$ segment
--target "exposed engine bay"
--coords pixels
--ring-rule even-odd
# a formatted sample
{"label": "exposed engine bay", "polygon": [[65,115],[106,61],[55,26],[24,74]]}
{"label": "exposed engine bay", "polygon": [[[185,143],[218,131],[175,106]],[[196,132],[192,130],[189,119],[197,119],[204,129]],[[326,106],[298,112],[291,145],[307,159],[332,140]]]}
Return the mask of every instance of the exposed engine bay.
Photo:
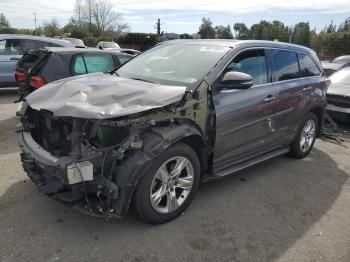
{"label": "exposed engine bay", "polygon": [[[41,190],[52,197],[63,202],[70,204],[82,211],[93,215],[109,217],[122,217],[127,212],[133,191],[149,162],[156,157],[167,147],[177,140],[186,137],[194,137],[198,139],[188,143],[202,143],[210,152],[214,136],[210,133],[215,121],[211,114],[207,112],[208,108],[207,85],[194,92],[186,92],[179,101],[162,107],[126,116],[104,119],[94,119],[78,117],[55,116],[53,112],[44,109],[38,110],[33,109],[29,103],[24,102],[18,112],[21,117],[22,124],[17,127],[20,146],[23,152],[21,156],[23,166],[28,175]],[[203,158],[207,153],[202,152]]]}

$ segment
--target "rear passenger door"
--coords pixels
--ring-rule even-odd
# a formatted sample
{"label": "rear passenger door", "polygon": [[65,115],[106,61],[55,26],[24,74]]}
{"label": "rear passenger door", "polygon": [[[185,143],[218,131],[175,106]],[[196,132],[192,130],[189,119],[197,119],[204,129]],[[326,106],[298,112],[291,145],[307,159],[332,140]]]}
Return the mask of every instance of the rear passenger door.
{"label": "rear passenger door", "polygon": [[293,139],[298,127],[299,122],[303,116],[305,105],[304,105],[306,97],[314,90],[315,86],[319,80],[316,78],[312,79],[312,76],[318,76],[321,72],[315,63],[308,55],[290,50],[274,49],[270,49],[269,52],[270,60],[272,67],[272,82],[277,91],[276,105],[279,112],[276,116],[274,126],[276,129],[274,141],[282,146],[289,144]]}

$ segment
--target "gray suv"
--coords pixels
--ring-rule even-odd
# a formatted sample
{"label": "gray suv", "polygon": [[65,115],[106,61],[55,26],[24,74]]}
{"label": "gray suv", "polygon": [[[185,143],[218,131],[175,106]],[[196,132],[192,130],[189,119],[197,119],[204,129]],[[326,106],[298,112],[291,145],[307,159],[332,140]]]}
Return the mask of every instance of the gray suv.
{"label": "gray suv", "polygon": [[0,34],[0,87],[5,87],[16,86],[15,71],[15,67],[17,62],[23,55],[27,51],[44,47],[74,47],[71,43],[67,41],[53,38],[39,37],[27,35],[7,34]]}
{"label": "gray suv", "polygon": [[315,52],[305,47],[269,41],[179,40],[161,43],[108,74],[99,73],[74,77],[53,82],[30,94],[17,110],[22,122],[17,128],[23,166],[28,175],[43,192],[56,199],[74,206],[85,213],[109,217],[123,217],[131,204],[142,219],[155,223],[163,223],[180,215],[191,201],[200,181],[208,181],[224,177],[266,160],[288,153],[298,159],[309,155],[322,124],[326,105],[327,80]]}

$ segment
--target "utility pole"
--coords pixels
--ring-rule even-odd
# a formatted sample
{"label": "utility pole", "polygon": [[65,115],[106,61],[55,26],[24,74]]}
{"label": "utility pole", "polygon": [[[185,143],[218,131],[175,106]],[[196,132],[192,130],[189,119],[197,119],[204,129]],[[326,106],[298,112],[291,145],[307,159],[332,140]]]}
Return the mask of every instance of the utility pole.
{"label": "utility pole", "polygon": [[157,34],[160,35],[161,26],[160,21],[160,19],[158,19],[156,24],[155,27],[156,25]]}
{"label": "utility pole", "polygon": [[37,16],[35,15],[37,15],[35,11],[33,13],[34,17],[35,29],[35,34],[37,37]]}

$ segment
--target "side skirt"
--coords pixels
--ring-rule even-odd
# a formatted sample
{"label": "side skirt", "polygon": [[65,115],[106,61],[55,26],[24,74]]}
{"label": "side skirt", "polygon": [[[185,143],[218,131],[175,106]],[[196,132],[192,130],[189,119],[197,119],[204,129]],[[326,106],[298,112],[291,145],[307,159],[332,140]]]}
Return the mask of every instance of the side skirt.
{"label": "side skirt", "polygon": [[270,159],[276,158],[276,157],[287,154],[290,150],[289,147],[283,147],[270,152],[244,161],[228,167],[221,170],[215,173],[204,178],[203,182],[207,182],[212,180],[219,179],[228,175],[234,174],[252,166],[256,165]]}

